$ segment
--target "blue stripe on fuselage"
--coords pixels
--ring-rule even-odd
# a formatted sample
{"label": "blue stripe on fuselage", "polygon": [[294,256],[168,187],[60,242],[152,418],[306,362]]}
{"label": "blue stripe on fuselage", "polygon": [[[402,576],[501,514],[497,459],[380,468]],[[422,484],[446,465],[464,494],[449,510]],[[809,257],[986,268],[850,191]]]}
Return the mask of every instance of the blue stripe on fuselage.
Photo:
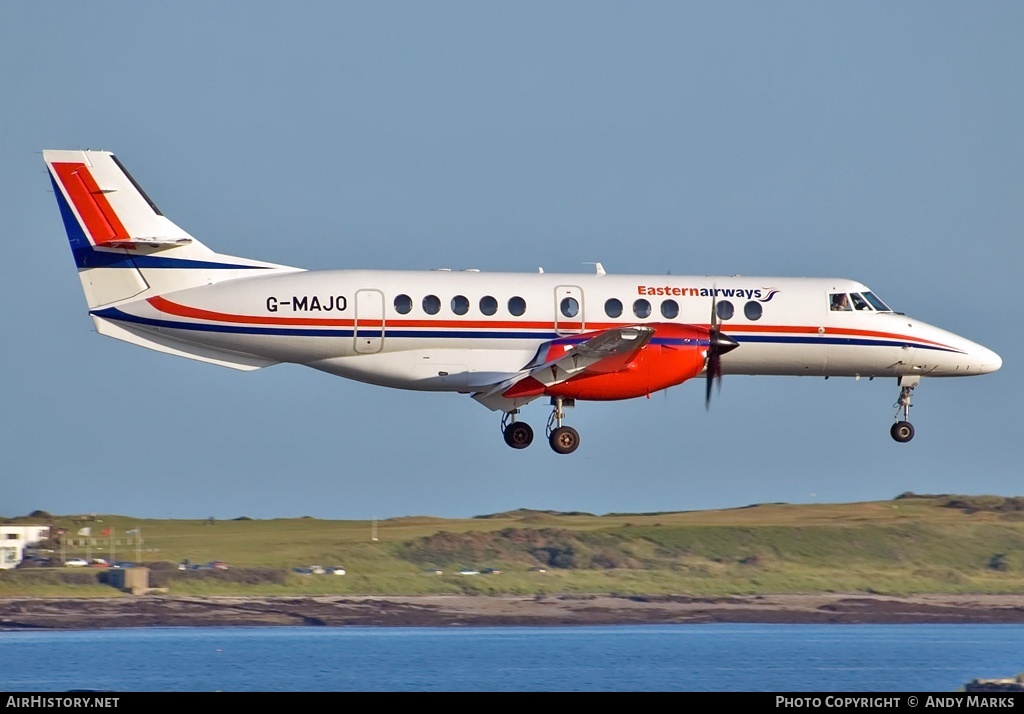
{"label": "blue stripe on fuselage", "polygon": [[[191,323],[136,316],[115,308],[106,308],[90,313],[99,317],[146,326],[189,331],[237,334],[325,337],[353,337],[355,333],[352,328],[324,328],[233,325],[214,323]],[[375,337],[421,339],[439,338],[446,339],[506,339],[557,340],[560,344],[568,338],[551,333],[521,331],[423,330],[389,329],[385,327],[385,331],[360,329],[359,336]],[[962,352],[951,348],[904,341],[876,339],[806,336],[755,336],[745,335],[733,337],[740,343],[807,345],[822,344],[856,346],[912,347],[945,352]],[[708,346],[706,340],[688,342],[683,339],[656,339],[651,343],[673,345],[693,345]]]}
{"label": "blue stripe on fuselage", "polygon": [[802,344],[806,345],[821,344],[853,346],[872,346],[907,347],[964,354],[961,350],[940,346],[907,341],[845,337],[822,337],[810,336],[806,337],[792,336],[752,336],[747,335],[740,337],[733,337],[738,343],[787,344]]}

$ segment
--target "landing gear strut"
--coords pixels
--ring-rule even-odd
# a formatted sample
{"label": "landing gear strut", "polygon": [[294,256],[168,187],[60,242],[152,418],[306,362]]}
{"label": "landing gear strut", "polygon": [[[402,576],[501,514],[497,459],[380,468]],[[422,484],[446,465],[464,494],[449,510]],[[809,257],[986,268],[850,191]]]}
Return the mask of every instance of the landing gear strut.
{"label": "landing gear strut", "polygon": [[516,421],[516,416],[520,411],[516,409],[503,414],[501,428],[506,445],[516,449],[524,449],[532,443],[534,436],[533,430],[527,423]]}
{"label": "landing gear strut", "polygon": [[580,439],[577,431],[571,427],[562,425],[562,420],[565,416],[563,409],[574,407],[574,399],[566,399],[562,397],[552,397],[551,402],[553,409],[548,421],[546,430],[551,448],[558,454],[570,454],[578,448]]}
{"label": "landing gear strut", "polygon": [[[895,441],[902,443],[909,442],[915,434],[914,428],[909,421],[909,412],[911,405],[912,390],[919,384],[920,377],[899,377],[898,382],[901,388],[899,399],[894,405],[897,410],[896,422],[891,426],[890,433]],[[902,412],[902,420],[900,420],[900,412]]]}

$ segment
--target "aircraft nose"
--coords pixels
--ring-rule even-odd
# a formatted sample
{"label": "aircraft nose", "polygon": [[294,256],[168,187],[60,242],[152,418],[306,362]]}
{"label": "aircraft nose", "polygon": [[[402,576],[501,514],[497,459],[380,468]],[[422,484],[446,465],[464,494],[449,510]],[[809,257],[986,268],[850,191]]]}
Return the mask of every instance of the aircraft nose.
{"label": "aircraft nose", "polygon": [[1002,359],[997,353],[987,348],[981,347],[978,352],[976,359],[980,372],[985,373],[989,373],[994,372],[1000,369],[1002,365]]}

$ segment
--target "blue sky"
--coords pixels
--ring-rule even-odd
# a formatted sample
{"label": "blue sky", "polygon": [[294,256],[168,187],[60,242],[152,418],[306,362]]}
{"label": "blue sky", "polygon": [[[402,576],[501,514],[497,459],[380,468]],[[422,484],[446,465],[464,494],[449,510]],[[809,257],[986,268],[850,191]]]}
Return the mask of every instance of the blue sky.
{"label": "blue sky", "polygon": [[[0,515],[95,512],[164,518],[470,516],[524,507],[598,513],[726,508],[766,502],[840,502],[885,499],[910,492],[1020,495],[1022,469],[1019,293],[1024,202],[1024,4],[1004,2],[704,2],[380,2],[182,3],[0,3],[0,61],[3,235],[0,287],[4,318]],[[591,260],[616,273],[838,276],[862,280],[893,308],[968,337],[1002,354],[1002,371],[974,379],[925,381],[914,395],[915,441],[899,446],[888,437],[898,391],[894,380],[728,377],[708,413],[697,380],[642,400],[579,404],[569,416],[583,443],[572,457],[557,456],[541,441],[519,453],[501,442],[498,417],[465,396],[385,390],[286,364],[245,374],[133,347],[94,333],[39,151],[46,148],[112,149],[168,217],[217,251],[308,268],[477,268],[488,271],[592,272]],[[524,416],[542,428],[549,408],[538,400]]]}

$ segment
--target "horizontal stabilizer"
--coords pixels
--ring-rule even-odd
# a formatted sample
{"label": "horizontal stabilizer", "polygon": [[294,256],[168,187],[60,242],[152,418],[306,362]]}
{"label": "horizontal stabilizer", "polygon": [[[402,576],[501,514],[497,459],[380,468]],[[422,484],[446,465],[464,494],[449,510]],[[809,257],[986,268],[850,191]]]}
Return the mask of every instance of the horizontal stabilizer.
{"label": "horizontal stabilizer", "polygon": [[161,352],[217,365],[245,371],[251,371],[279,363],[249,355],[214,349],[147,333],[143,334],[101,317],[94,315],[92,317],[96,330],[101,334]]}
{"label": "horizontal stabilizer", "polygon": [[169,248],[182,246],[191,243],[194,239],[185,237],[169,238],[161,238],[152,237],[148,238],[135,238],[124,240],[112,240],[105,243],[106,247],[132,249],[145,247],[159,250]]}

